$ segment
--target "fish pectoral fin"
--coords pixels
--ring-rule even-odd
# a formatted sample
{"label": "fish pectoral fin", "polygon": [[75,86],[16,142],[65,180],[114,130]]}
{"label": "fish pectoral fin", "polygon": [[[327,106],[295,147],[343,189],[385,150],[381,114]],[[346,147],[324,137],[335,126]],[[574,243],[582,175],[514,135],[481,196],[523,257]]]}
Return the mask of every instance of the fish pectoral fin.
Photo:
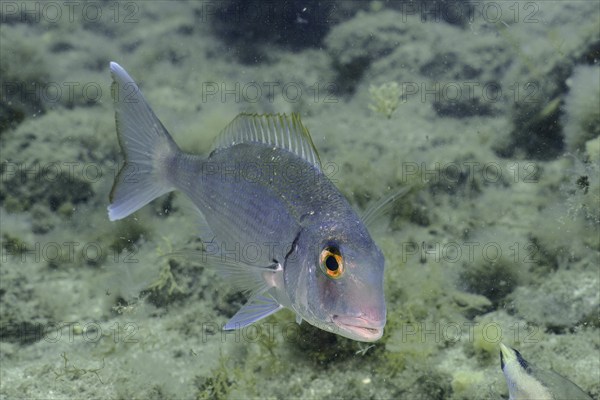
{"label": "fish pectoral fin", "polygon": [[368,227],[381,216],[389,212],[396,201],[406,195],[411,189],[410,187],[402,187],[397,190],[381,198],[370,205],[368,207],[364,212],[361,217],[364,225]]}
{"label": "fish pectoral fin", "polygon": [[302,325],[301,324],[303,320],[303,318],[299,315],[301,314],[296,314],[296,322],[298,325]]}
{"label": "fish pectoral fin", "polygon": [[227,262],[217,261],[217,269],[218,273],[223,275],[226,280],[235,288],[248,294],[249,298],[253,298],[259,296],[270,288],[272,279],[267,278],[280,270],[276,264],[265,266],[247,264],[239,261],[231,260]]}
{"label": "fish pectoral fin", "polygon": [[282,271],[281,265],[275,262],[268,265],[258,265],[250,264],[231,258],[223,257],[219,256],[217,251],[212,247],[218,244],[207,242],[203,244],[206,250],[181,250],[169,253],[165,256],[183,258],[190,262],[203,266],[212,268],[237,290],[242,291],[248,294],[249,298],[252,298],[263,293],[272,287],[275,281],[273,275]]}
{"label": "fish pectoral fin", "polygon": [[269,316],[270,315],[280,310],[283,306],[278,303],[269,295],[259,295],[250,299],[227,323],[224,328],[224,330],[231,330],[240,329]]}

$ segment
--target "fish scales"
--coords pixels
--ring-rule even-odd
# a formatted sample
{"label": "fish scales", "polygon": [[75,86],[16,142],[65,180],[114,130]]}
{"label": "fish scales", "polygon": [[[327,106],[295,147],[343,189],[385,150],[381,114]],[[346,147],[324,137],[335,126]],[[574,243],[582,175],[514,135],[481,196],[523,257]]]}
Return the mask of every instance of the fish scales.
{"label": "fish scales", "polygon": [[[357,215],[351,212],[348,204],[328,179],[320,172],[293,154],[281,149],[260,145],[240,144],[214,153],[207,159],[198,158],[191,160],[192,165],[183,166],[177,171],[182,175],[174,178],[178,188],[186,193],[189,197],[206,216],[209,221],[214,220],[213,229],[217,237],[227,242],[242,244],[249,241],[258,242],[274,242],[291,243],[302,225],[307,226],[325,218],[333,221],[345,218],[359,219]],[[257,175],[242,177],[240,172],[263,164],[264,159],[273,161],[264,162],[263,172]],[[292,165],[303,170],[300,176],[289,176],[279,170]],[[226,221],[240,229],[219,229],[218,221]],[[234,175],[222,171],[237,171]],[[192,185],[186,182],[198,182]]]}

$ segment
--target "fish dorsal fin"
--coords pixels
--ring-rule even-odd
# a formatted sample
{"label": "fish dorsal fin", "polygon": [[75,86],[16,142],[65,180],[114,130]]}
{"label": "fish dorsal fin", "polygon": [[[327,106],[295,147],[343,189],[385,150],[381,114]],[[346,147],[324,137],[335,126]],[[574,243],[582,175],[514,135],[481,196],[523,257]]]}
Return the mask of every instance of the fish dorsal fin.
{"label": "fish dorsal fin", "polygon": [[321,170],[320,159],[309,132],[303,125],[299,113],[285,114],[259,114],[241,113],[229,124],[223,130],[218,136],[212,150],[223,149],[241,143],[257,143],[266,144],[292,152]]}

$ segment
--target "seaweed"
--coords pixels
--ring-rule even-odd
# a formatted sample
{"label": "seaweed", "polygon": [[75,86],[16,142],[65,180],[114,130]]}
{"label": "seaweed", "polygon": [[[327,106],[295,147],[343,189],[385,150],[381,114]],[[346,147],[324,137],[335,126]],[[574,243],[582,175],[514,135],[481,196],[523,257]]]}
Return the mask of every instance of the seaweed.
{"label": "seaweed", "polygon": [[64,378],[71,380],[75,380],[83,377],[88,374],[95,375],[100,382],[100,383],[104,384],[99,374],[99,373],[105,366],[105,362],[104,357],[102,361],[102,366],[97,368],[79,368],[74,365],[73,364],[69,365],[69,360],[66,352],[61,353],[61,357],[63,360],[63,366],[61,369],[53,371],[55,375],[55,380],[64,380]]}

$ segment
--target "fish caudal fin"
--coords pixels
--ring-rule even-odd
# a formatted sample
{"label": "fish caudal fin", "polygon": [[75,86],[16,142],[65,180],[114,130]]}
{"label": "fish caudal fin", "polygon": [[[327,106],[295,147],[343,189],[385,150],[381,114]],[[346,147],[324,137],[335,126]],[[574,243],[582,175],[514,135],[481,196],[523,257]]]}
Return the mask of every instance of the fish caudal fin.
{"label": "fish caudal fin", "polygon": [[125,157],[125,163],[116,177],[110,196],[110,204],[108,208],[109,219],[112,221],[124,218],[136,211],[154,199],[175,189],[168,179],[168,166],[175,162],[180,151],[171,137],[145,100],[136,84],[124,69],[116,63],[110,62],[110,68],[113,81],[111,89],[115,110],[116,127],[120,146]]}

